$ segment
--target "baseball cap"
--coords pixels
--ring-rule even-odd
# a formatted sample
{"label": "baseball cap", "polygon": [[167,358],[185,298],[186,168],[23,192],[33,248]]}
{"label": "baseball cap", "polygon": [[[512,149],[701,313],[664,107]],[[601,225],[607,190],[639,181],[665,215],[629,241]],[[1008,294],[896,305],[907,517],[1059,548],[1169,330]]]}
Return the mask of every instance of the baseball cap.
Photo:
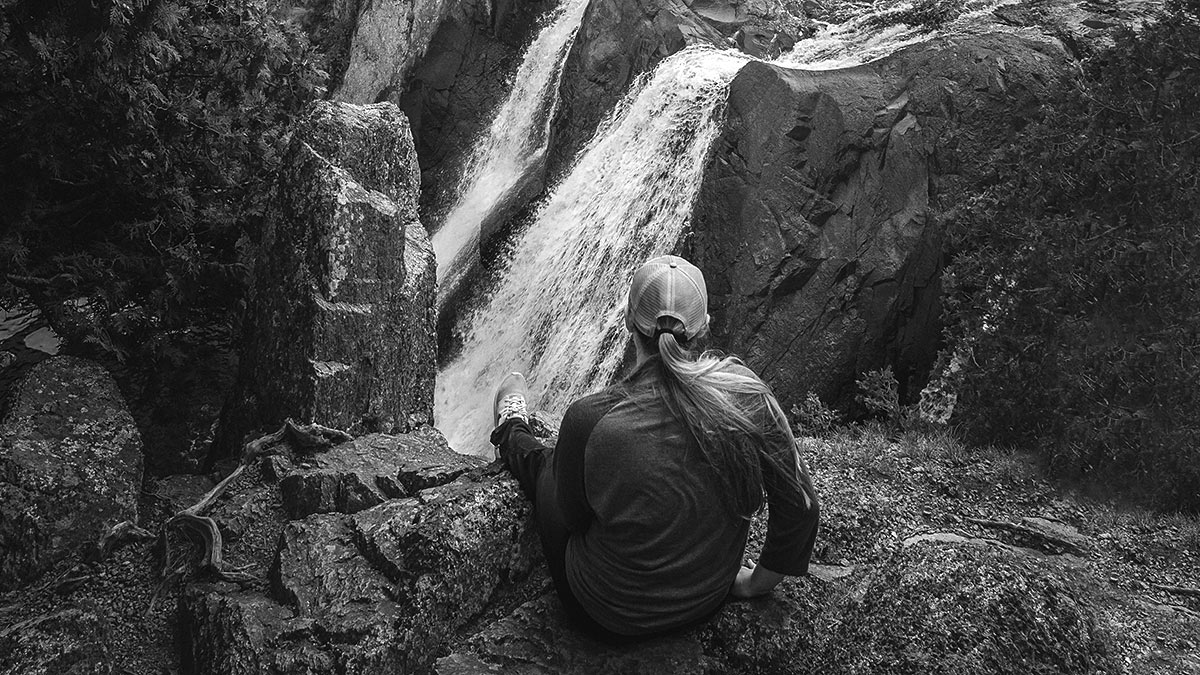
{"label": "baseball cap", "polygon": [[678,256],[666,255],[648,260],[635,272],[629,293],[626,314],[626,327],[650,337],[655,337],[658,319],[664,316],[673,317],[683,324],[684,335],[675,337],[687,340],[703,333],[708,325],[706,284],[702,272],[688,261]]}

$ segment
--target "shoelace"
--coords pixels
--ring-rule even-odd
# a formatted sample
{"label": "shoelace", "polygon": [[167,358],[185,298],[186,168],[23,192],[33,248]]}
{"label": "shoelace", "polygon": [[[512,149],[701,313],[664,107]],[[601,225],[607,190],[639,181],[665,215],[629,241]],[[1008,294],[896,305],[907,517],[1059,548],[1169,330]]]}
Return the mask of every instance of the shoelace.
{"label": "shoelace", "polygon": [[521,393],[514,393],[506,396],[500,401],[498,416],[500,422],[516,417],[528,422],[528,415],[525,398]]}

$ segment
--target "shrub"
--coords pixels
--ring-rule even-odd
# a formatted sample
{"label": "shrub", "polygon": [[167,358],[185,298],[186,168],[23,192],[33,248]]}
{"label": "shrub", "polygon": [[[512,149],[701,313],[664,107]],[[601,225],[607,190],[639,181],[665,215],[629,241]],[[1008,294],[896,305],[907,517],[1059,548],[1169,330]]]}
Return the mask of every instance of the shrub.
{"label": "shrub", "polygon": [[958,403],[960,421],[981,441],[1041,448],[1059,473],[1126,484],[1142,483],[1168,508],[1200,509],[1200,344],[1200,135],[1200,2],[1176,5],[1140,32],[1121,31],[1113,48],[1090,58],[1077,89],[1050,106],[1044,122],[1028,126],[1020,139],[1001,153],[991,187],[964,208],[950,232],[955,261],[947,271],[949,339],[973,356]]}
{"label": "shrub", "polygon": [[882,419],[895,426],[899,426],[903,412],[898,393],[899,385],[890,365],[880,370],[871,371],[855,382],[859,392],[854,399],[867,410],[868,414]]}
{"label": "shrub", "polygon": [[187,325],[201,315],[230,321],[247,280],[246,255],[264,206],[264,192],[278,163],[281,139],[294,112],[322,91],[324,78],[304,35],[273,16],[269,0],[212,3],[199,0],[100,0],[92,3],[15,0],[0,10],[0,91],[5,100],[0,136],[0,202],[6,205],[0,216],[0,265],[13,272],[16,281],[47,300],[90,295],[102,319],[90,339],[113,353],[146,328],[166,329]]}
{"label": "shrub", "polygon": [[840,421],[840,416],[838,412],[830,408],[813,392],[808,392],[801,403],[792,405],[791,412],[793,424],[799,434],[818,437],[827,436],[835,430]]}

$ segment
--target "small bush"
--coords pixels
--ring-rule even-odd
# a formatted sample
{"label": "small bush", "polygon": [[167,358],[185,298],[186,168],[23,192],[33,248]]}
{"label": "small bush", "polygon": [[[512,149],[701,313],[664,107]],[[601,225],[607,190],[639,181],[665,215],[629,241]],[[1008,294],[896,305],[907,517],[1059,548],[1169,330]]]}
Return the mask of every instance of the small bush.
{"label": "small bush", "polygon": [[799,434],[810,436],[821,437],[831,434],[837,427],[840,421],[840,414],[824,404],[818,396],[812,392],[808,392],[805,399],[800,403],[792,406],[791,411],[793,425]]}
{"label": "small bush", "polygon": [[856,401],[864,407],[869,414],[894,425],[899,426],[903,411],[900,404],[898,391],[899,386],[891,367],[887,366],[881,370],[871,371],[855,382],[860,392],[854,397]]}
{"label": "small bush", "polygon": [[145,330],[170,330],[201,322],[231,323],[248,278],[247,261],[290,120],[306,102],[322,94],[325,77],[305,35],[276,16],[270,0],[213,3],[200,0],[97,0],[93,2],[14,0],[0,8],[0,95],[5,99],[0,136],[0,204],[0,265],[44,302],[88,296],[101,320],[87,338],[105,352],[119,356],[124,348],[143,341]]}

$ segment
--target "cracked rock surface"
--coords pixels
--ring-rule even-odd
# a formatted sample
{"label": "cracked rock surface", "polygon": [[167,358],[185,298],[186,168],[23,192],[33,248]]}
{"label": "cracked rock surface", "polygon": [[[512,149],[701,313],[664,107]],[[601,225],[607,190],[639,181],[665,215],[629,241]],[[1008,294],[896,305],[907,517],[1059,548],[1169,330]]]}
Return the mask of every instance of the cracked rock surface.
{"label": "cracked rock surface", "polygon": [[[255,503],[288,503],[287,486],[340,465],[344,458],[374,447],[377,461],[360,457],[352,473],[323,475],[320,480],[360,485],[390,484],[409,495],[383,499],[367,507],[355,499],[322,502],[327,511],[291,516],[282,510],[260,512],[253,529],[227,542],[226,556],[235,563],[265,573],[260,581],[245,585],[199,582],[185,587],[179,604],[186,642],[183,652],[184,669],[197,673],[345,673],[411,672],[427,666],[452,636],[475,620],[503,612],[545,587],[543,576],[532,574],[541,552],[530,524],[531,508],[513,480],[469,457],[448,454],[440,435],[428,429],[401,436],[370,435],[310,456],[279,445],[276,456],[263,459],[272,471],[249,470],[213,510],[218,523],[232,520],[249,494]],[[277,470],[285,472],[276,484],[269,477]]]}
{"label": "cracked rock surface", "polygon": [[419,174],[407,118],[391,103],[361,106],[323,101],[315,103],[293,133],[265,227],[248,312],[249,322],[237,384],[225,407],[215,448],[216,457],[234,455],[246,433],[257,428],[274,428],[289,417],[302,422],[314,420],[356,433],[405,431],[431,421],[435,355],[433,302],[435,278],[432,247],[417,215]]}

